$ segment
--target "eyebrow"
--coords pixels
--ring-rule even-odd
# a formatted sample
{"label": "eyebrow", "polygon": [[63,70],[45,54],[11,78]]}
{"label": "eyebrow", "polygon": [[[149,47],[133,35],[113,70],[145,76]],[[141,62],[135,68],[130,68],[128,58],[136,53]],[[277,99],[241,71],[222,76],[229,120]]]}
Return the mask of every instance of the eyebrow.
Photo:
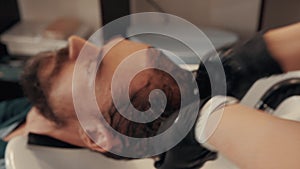
{"label": "eyebrow", "polygon": [[68,52],[69,47],[65,47],[67,48],[63,48],[54,52],[54,56],[53,57],[54,61],[54,65],[51,67],[53,67],[49,74],[49,80],[50,80],[56,76],[61,70],[61,69],[63,66],[66,60],[68,59],[69,55],[69,50]]}
{"label": "eyebrow", "polygon": [[37,71],[37,75],[38,81],[41,87],[41,88],[45,94],[48,94],[51,89],[53,79],[56,77],[61,70],[62,66],[63,68],[63,63],[69,55],[68,54],[68,48],[62,48],[62,49],[55,51],[50,51],[41,53],[35,58],[33,58],[34,62],[38,62],[37,67],[38,65]]}

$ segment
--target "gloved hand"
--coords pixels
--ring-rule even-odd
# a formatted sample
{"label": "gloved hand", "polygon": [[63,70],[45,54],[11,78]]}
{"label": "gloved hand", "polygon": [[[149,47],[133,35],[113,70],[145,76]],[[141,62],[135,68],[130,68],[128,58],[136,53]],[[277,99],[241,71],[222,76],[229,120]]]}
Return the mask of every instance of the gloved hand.
{"label": "gloved hand", "polygon": [[215,160],[217,157],[217,153],[215,152],[210,151],[200,145],[194,138],[194,133],[192,128],[192,131],[177,145],[170,150],[160,156],[161,160],[156,162],[155,167],[159,169],[198,169],[202,167],[205,163],[206,162],[210,160]]}
{"label": "gloved hand", "polygon": [[[207,161],[211,160],[215,160],[217,157],[217,153],[215,152],[210,151],[205,148],[195,140],[194,127],[193,127],[184,139],[180,141],[177,145],[168,151],[159,156],[159,160],[155,162],[155,167],[158,169],[198,169],[204,165]],[[173,123],[177,117],[178,117],[176,113],[172,114],[168,119],[168,120],[164,122],[160,128],[163,130],[170,126],[170,123]],[[184,113],[188,113],[185,111],[194,111],[194,109],[190,108],[192,106],[188,105],[182,109]],[[179,117],[178,120],[184,120]],[[169,138],[167,139],[171,139],[173,138]],[[166,141],[168,140],[163,140]]]}
{"label": "gloved hand", "polygon": [[215,64],[216,60],[220,58],[223,65],[226,77],[227,89],[227,95],[237,97],[235,98],[241,99],[246,93],[249,89],[254,83],[256,81],[261,78],[276,74],[279,74],[283,72],[279,65],[272,57],[268,51],[267,47],[262,35],[259,34],[242,46],[238,46],[238,47],[221,52],[218,57],[212,56],[210,57],[202,63],[200,65],[198,70],[196,79],[198,84],[201,98],[206,98],[211,96],[210,89],[210,83],[209,78],[219,77],[216,75],[212,75],[209,77],[204,65],[212,66]]}

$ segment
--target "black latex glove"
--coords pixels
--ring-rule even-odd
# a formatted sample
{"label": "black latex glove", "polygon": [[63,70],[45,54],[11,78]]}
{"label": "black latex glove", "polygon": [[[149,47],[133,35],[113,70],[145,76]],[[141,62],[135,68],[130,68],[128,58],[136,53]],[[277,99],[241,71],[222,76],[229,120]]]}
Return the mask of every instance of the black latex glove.
{"label": "black latex glove", "polygon": [[[217,153],[215,152],[210,151],[205,148],[195,140],[194,127],[191,130],[183,140],[178,144],[174,147],[165,153],[160,156],[160,160],[155,163],[155,167],[159,169],[198,169],[202,167],[205,163],[206,162],[210,160],[215,160],[217,157]],[[168,128],[174,121],[178,116],[176,115],[178,114],[173,114],[169,119],[162,124],[161,129],[164,130]],[[186,111],[194,111],[194,109],[190,109],[189,105],[182,109],[183,113]],[[178,120],[182,120],[180,116]],[[168,139],[172,139],[171,137]],[[165,140],[163,141],[167,141],[169,140]]]}
{"label": "black latex glove", "polygon": [[[266,44],[263,38],[262,34],[259,34],[243,45],[226,51],[221,52],[218,57],[210,56],[214,59],[208,59],[205,61],[205,65],[213,66],[218,58],[220,57],[223,65],[226,77],[227,89],[227,94],[236,98],[241,99],[255,82],[256,81],[261,78],[276,74],[282,73],[282,70],[279,65],[272,57],[268,51]],[[205,67],[203,63],[201,63],[198,70],[196,79],[200,90],[201,98],[206,98],[211,96],[210,90],[210,86],[209,77],[206,71]],[[211,78],[218,77],[217,75],[212,75]]]}
{"label": "black latex glove", "polygon": [[182,140],[179,144],[167,152],[163,154],[161,158],[162,158],[161,161],[157,162],[155,167],[159,169],[198,169],[202,167],[205,163],[206,162],[210,160],[214,160],[218,157],[216,152],[212,152],[208,150],[203,147],[197,142],[195,141],[194,132],[190,132],[187,137]]}

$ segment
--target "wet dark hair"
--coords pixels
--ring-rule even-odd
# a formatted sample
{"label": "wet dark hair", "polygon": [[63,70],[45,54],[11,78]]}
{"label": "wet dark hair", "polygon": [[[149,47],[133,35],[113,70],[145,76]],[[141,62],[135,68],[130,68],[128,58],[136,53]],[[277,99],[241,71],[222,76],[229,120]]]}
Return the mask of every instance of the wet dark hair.
{"label": "wet dark hair", "polygon": [[[27,61],[23,72],[21,76],[21,84],[23,88],[25,95],[39,111],[44,117],[54,122],[58,125],[61,125],[62,121],[59,118],[51,108],[51,104],[48,99],[49,95],[52,85],[52,79],[60,72],[61,68],[67,59],[69,55],[68,48],[64,48],[54,52],[44,52],[37,54],[39,55],[34,56]],[[43,74],[44,69],[53,61],[54,66],[51,72],[45,77]]]}
{"label": "wet dark hair", "polygon": [[[140,111],[144,111],[148,109],[150,105],[148,99],[150,92],[155,89],[161,89],[166,96],[167,100],[167,104],[165,109],[161,116],[155,120],[151,122],[147,123],[139,123],[131,121],[121,115],[115,107],[113,102],[108,113],[109,115],[110,126],[120,133],[130,137],[141,138],[147,138],[152,137],[157,135],[160,127],[161,123],[171,115],[180,109],[181,106],[181,97],[185,97],[186,102],[182,104],[184,106],[198,99],[198,96],[196,96],[191,92],[194,92],[188,82],[193,81],[194,77],[191,73],[187,71],[182,69],[175,64],[171,61],[162,53],[158,52],[154,49],[150,49],[149,55],[151,64],[161,68],[163,64],[165,68],[168,72],[172,72],[176,77],[173,78],[171,75],[166,72],[156,69],[149,69],[139,72],[143,76],[148,77],[148,82],[145,87],[144,87],[132,95],[131,94],[130,100],[133,106]],[[135,151],[137,156],[149,156],[145,153],[152,152],[148,150],[154,147],[152,147],[151,143],[145,142],[140,142],[138,143],[135,141],[131,143],[129,140],[120,139],[125,149],[131,149],[131,151]],[[177,79],[179,83],[183,86],[184,91],[180,91],[179,87],[174,78]],[[151,95],[155,98],[152,100],[157,100],[159,102],[159,97],[155,99],[156,95]],[[124,111],[131,112],[131,110],[124,108]],[[132,116],[139,116],[133,113]],[[108,155],[112,156],[110,153]]]}

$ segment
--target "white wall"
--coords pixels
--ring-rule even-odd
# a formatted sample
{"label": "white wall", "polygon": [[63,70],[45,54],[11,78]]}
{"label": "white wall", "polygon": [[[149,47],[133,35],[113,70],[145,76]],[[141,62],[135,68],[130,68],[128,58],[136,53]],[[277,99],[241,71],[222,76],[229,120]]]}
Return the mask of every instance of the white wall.
{"label": "white wall", "polygon": [[100,27],[102,22],[101,19],[101,9],[99,4],[99,0],[42,0],[18,0],[20,10],[22,19],[25,20],[49,21],[51,21],[58,17],[67,16],[79,18],[81,20],[85,23],[89,25],[95,30]]}
{"label": "white wall", "polygon": [[[260,5],[260,0],[155,0],[166,12],[177,15],[186,19],[198,26],[215,26],[236,32],[243,38],[246,38],[252,35],[256,30],[258,22],[258,17]],[[61,16],[72,16],[77,17],[89,25],[95,30],[101,26],[101,11],[99,0],[19,0],[19,3],[22,19],[29,20],[48,20],[50,21]],[[146,0],[131,0],[132,8],[132,12],[156,11],[148,4]]]}
{"label": "white wall", "polygon": [[300,21],[300,11],[299,9],[300,5],[300,1],[298,0],[289,0],[285,1],[279,0],[273,0],[271,1],[266,1],[265,9],[264,18],[263,28],[269,28],[281,26],[294,23]]}
{"label": "white wall", "polygon": [[[198,26],[215,26],[236,32],[243,38],[246,38],[250,36],[256,31],[257,27],[259,14],[260,4],[260,0],[155,0],[166,12],[182,17],[188,20],[194,24]],[[144,0],[132,0],[132,11],[136,12],[155,11],[155,9]]]}
{"label": "white wall", "polygon": [[209,22],[209,24],[237,32],[241,35],[242,38],[246,38],[250,36],[257,31],[258,22],[259,20],[260,4],[260,0],[211,0],[211,4],[210,11],[211,16]]}

